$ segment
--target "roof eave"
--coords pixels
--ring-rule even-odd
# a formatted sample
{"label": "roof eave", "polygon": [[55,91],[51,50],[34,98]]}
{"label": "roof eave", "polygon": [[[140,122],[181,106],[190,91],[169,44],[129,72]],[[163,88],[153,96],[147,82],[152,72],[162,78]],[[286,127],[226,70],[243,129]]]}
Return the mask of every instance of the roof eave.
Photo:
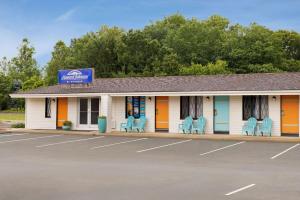
{"label": "roof eave", "polygon": [[269,91],[202,91],[180,92],[137,92],[115,93],[81,93],[59,94],[21,94],[15,93],[9,95],[13,98],[36,98],[57,97],[89,97],[109,95],[112,96],[197,96],[195,95],[204,96],[230,96],[251,95],[300,95],[300,90],[271,90]]}

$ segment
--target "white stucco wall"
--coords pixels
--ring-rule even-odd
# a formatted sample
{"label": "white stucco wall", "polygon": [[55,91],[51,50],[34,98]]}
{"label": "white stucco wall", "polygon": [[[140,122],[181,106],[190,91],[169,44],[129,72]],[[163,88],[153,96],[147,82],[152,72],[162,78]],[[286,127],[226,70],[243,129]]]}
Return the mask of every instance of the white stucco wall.
{"label": "white stucco wall", "polygon": [[214,112],[214,108],[213,97],[211,96],[208,97],[208,99],[205,95],[203,98],[203,116],[206,120],[206,125],[205,134],[213,134]]}
{"label": "white stucco wall", "polygon": [[[231,96],[230,99],[230,134],[236,135],[240,135],[242,131],[242,128],[246,121],[243,121],[242,116],[243,111],[242,102],[242,96]],[[280,111],[281,110],[280,105],[280,96],[276,96],[276,100],[273,99],[273,96],[269,96],[269,115],[270,119],[273,121],[272,131],[272,135],[275,136],[280,136],[281,134],[280,122],[281,118]],[[261,123],[260,121],[257,123]]]}
{"label": "white stucco wall", "polygon": [[25,108],[26,112],[25,113],[26,117],[25,122],[25,127],[29,129],[56,129],[56,100],[54,101],[51,100],[51,118],[45,118],[45,98],[40,98],[28,99],[28,97],[25,101]]}
{"label": "white stucco wall", "polygon": [[230,112],[229,117],[229,134],[238,135],[240,135],[242,131],[242,128],[244,124],[244,122],[242,118],[242,96],[231,96],[229,99],[229,108]]}
{"label": "white stucco wall", "polygon": [[145,130],[147,132],[155,132],[155,97],[146,97],[145,110],[146,118],[147,120]]}
{"label": "white stucco wall", "polygon": [[269,96],[269,116],[270,118],[273,122],[272,131],[272,135],[275,136],[280,136],[281,134],[281,100],[280,96],[275,96],[277,100],[273,99],[273,96]]}
{"label": "white stucco wall", "polygon": [[77,102],[78,104],[78,99],[76,98],[68,98],[68,120],[71,121],[73,125],[72,124],[72,129],[77,130],[78,130],[78,106]]}
{"label": "white stucco wall", "polygon": [[[111,110],[112,108],[111,114],[112,112],[111,130],[114,131],[119,131],[120,129],[120,124],[126,122],[125,113],[126,112],[125,105],[125,97],[112,97],[112,103]],[[151,99],[148,98],[150,97],[146,97],[145,108],[146,119],[147,119],[145,130],[147,132],[154,132],[155,130],[155,97],[151,97]]]}
{"label": "white stucco wall", "polygon": [[119,131],[120,129],[120,123],[126,122],[125,115],[125,97],[112,97],[112,120],[111,125],[112,131]]}
{"label": "white stucco wall", "polygon": [[172,133],[178,133],[178,124],[182,123],[181,122],[180,117],[180,97],[178,97],[172,96],[174,97],[169,97],[169,132]]}
{"label": "white stucco wall", "polygon": [[[28,98],[26,99],[25,123],[27,129],[56,129],[56,100],[51,102],[51,118],[45,118],[45,98]],[[119,131],[120,122],[126,122],[125,115],[125,97],[111,97],[107,95],[101,97],[100,104],[100,115],[104,115],[108,117],[108,131]],[[230,96],[230,134],[241,134],[242,128],[245,122],[242,119],[242,96]],[[272,136],[281,136],[281,100],[280,96],[276,96],[276,99],[273,99],[273,96],[269,96],[269,116],[273,121]],[[178,124],[183,123],[180,119],[180,97],[172,96],[169,99],[169,133],[178,133]],[[97,130],[97,126],[91,127],[85,127],[79,126],[78,113],[78,98],[73,97],[68,99],[68,120],[72,121],[74,130]],[[206,134],[213,134],[213,97],[207,98],[204,95],[203,100],[203,116],[207,119]],[[155,132],[155,97],[146,97],[146,115],[147,121],[146,128],[146,132]]]}

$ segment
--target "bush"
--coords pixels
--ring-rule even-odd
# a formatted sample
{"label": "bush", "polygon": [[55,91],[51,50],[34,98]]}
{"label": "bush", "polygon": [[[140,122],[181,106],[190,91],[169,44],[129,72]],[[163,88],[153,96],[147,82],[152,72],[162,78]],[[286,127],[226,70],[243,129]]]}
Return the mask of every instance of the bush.
{"label": "bush", "polygon": [[12,123],[11,128],[25,128],[25,124],[23,123],[15,123],[17,124],[13,124]]}
{"label": "bush", "polygon": [[64,121],[63,124],[63,126],[70,126],[71,127],[72,126],[72,122],[70,121]]}
{"label": "bush", "polygon": [[102,119],[106,119],[106,116],[99,116],[98,118]]}

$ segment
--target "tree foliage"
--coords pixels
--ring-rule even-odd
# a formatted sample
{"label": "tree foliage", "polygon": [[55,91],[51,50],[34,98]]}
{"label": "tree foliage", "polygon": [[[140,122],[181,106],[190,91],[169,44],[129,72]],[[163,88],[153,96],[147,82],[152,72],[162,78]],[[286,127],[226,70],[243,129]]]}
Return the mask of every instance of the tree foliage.
{"label": "tree foliage", "polygon": [[15,92],[19,90],[33,89],[40,86],[44,84],[43,78],[41,74],[41,70],[38,66],[36,61],[34,58],[35,49],[30,43],[28,39],[24,38],[19,48],[18,55],[9,60],[5,57],[0,61],[0,110],[10,108],[24,108],[24,100],[20,99],[11,99],[9,96],[10,93]]}
{"label": "tree foliage", "polygon": [[97,77],[155,76],[189,74],[246,73],[272,72],[291,71],[300,71],[300,34],[296,32],[284,30],[274,31],[260,25],[253,23],[248,26],[244,26],[237,24],[231,24],[229,20],[221,16],[214,15],[205,20],[201,20],[194,18],[189,19],[177,13],[154,22],[140,29],[131,29],[127,31],[117,27],[109,27],[105,26],[101,27],[99,31],[88,33],[79,38],[72,39],[71,44],[67,46],[63,42],[59,41],[54,48],[51,59],[46,68],[46,79],[48,84],[55,84],[58,69],[75,68],[94,67]]}

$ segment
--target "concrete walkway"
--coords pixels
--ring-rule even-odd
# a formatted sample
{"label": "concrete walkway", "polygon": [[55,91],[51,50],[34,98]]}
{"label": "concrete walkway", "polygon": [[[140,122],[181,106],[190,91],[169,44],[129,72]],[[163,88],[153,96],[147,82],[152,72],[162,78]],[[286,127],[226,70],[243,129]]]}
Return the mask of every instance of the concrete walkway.
{"label": "concrete walkway", "polygon": [[[103,134],[107,136],[113,136],[136,137],[141,137],[158,138],[162,138],[185,139],[195,139],[212,140],[235,141],[250,141],[273,142],[283,142],[300,143],[300,137],[292,137],[280,136],[282,137],[275,136],[271,137],[253,136],[231,135],[217,134],[208,134],[204,135],[190,134],[168,133],[159,132],[153,133],[136,133],[116,132],[107,133]],[[97,132],[99,131],[75,131],[53,130],[40,130],[22,129],[18,129],[8,128],[0,130],[0,134],[3,133],[17,133],[22,132],[48,134],[53,134],[76,135],[99,135],[102,134]]]}

